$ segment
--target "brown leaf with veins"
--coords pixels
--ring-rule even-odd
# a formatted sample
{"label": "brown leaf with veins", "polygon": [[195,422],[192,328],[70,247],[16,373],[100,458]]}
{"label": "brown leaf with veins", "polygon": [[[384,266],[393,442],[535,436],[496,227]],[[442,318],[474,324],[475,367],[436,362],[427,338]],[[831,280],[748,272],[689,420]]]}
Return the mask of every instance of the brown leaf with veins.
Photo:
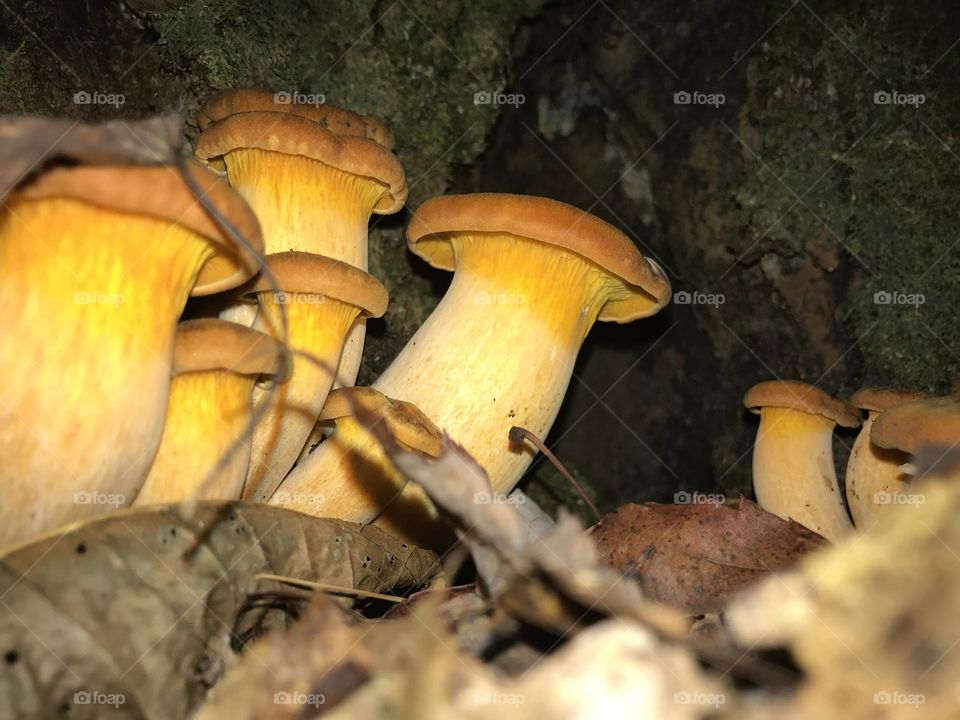
{"label": "brown leaf with veins", "polygon": [[822,537],[794,522],[782,519],[741,498],[737,503],[728,505],[711,502],[677,505],[653,503],[624,505],[594,526],[592,532],[601,560],[626,574],[637,578],[645,595],[651,599],[698,614],[718,611],[732,594],[771,572],[789,567],[797,558],[826,543]]}

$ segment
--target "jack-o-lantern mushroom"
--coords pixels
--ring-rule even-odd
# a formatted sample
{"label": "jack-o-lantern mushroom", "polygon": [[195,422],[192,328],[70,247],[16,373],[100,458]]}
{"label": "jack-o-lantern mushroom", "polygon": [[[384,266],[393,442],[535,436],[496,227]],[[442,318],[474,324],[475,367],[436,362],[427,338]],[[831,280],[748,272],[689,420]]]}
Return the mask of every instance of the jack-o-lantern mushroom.
{"label": "jack-o-lantern mushroom", "polygon": [[909,460],[908,454],[896,448],[880,447],[871,441],[871,432],[874,421],[879,414],[899,404],[929,397],[921,392],[889,388],[870,387],[860,389],[851,396],[849,402],[858,409],[866,410],[868,414],[852,447],[845,475],[845,489],[847,502],[855,527],[860,531],[867,529],[875,520],[876,513],[883,505],[890,504],[892,497],[903,489],[908,478],[901,473],[900,467]]}
{"label": "jack-o-lantern mushroom", "polygon": [[[549,199],[517,195],[479,194],[433,198],[418,208],[406,232],[410,249],[435,267],[454,271],[453,281],[441,302],[372,387],[391,398],[410,402],[470,452],[488,473],[494,492],[509,493],[532,461],[533,451],[509,443],[509,428],[520,424],[543,438],[551,427],[565,395],[580,346],[596,320],[626,323],[658,312],[670,299],[670,284],[659,267],[639,253],[631,239],[608,224],[572,206]],[[328,461],[311,463],[317,478],[331,478],[338,472],[331,454]]]}
{"label": "jack-o-lantern mushroom", "polygon": [[854,407],[806,383],[790,381],[769,381],[753,386],[744,397],[744,406],[761,417],[753,452],[753,482],[758,505],[783,519],[792,519],[833,542],[840,540],[853,529],[839,489],[833,458],[833,434],[836,424],[853,429],[861,424],[860,414]]}
{"label": "jack-o-lantern mushroom", "polygon": [[[441,433],[431,420],[412,404],[391,399],[370,387],[353,387],[331,391],[319,417],[320,422],[331,427],[330,435],[292,471],[268,502],[321,517],[333,517],[360,523],[372,522],[407,541],[426,547],[446,547],[452,539],[448,527],[438,520],[437,510],[418,485],[406,482],[365,426],[354,417],[354,406],[360,406],[383,423],[403,448],[437,458],[441,448]],[[319,475],[314,468],[334,469]]]}
{"label": "jack-o-lantern mushroom", "polygon": [[343,262],[304,252],[289,252],[266,256],[266,261],[280,292],[275,292],[266,278],[260,277],[251,290],[260,307],[254,328],[272,334],[280,324],[281,307],[287,314],[287,345],[293,355],[290,378],[274,387],[257,388],[254,392],[254,406],[260,416],[254,432],[251,458],[244,497],[257,500],[268,499],[298,458],[333,385],[334,375],[352,327],[358,317],[380,317],[389,303],[386,289],[371,275]]}
{"label": "jack-o-lantern mushroom", "polygon": [[[9,195],[0,211],[0,301],[5,309],[0,319],[2,386],[0,390],[0,478],[6,497],[0,508],[0,541],[10,541],[131,501],[146,476],[162,436],[177,322],[189,294],[204,295],[235,287],[257,272],[258,261],[233,238],[196,198],[177,171],[164,166],[75,166],[49,169]],[[263,246],[257,220],[244,200],[212,172],[192,164],[187,167],[195,184],[256,252]]]}
{"label": "jack-o-lantern mushroom", "polygon": [[197,319],[181,323],[177,333],[169,401],[162,440],[149,473],[133,505],[143,505],[207,499],[235,500],[240,498],[249,464],[253,389],[259,376],[281,376],[287,368],[286,351],[280,343],[268,335],[237,324],[215,319]]}
{"label": "jack-o-lantern mushroom", "polygon": [[[277,111],[242,111],[222,117],[208,108],[207,116],[221,118],[209,124],[199,137],[195,153],[198,159],[227,174],[228,181],[253,206],[263,229],[265,253],[270,254],[292,251],[306,252],[339,260],[365,271],[368,266],[368,224],[372,214],[391,214],[401,209],[407,197],[406,179],[400,162],[386,146],[357,134],[341,134],[302,114],[304,105],[277,105]],[[352,385],[359,371],[366,321],[358,317],[346,344],[337,375],[338,385]],[[251,325],[254,313],[239,311],[224,316]]]}

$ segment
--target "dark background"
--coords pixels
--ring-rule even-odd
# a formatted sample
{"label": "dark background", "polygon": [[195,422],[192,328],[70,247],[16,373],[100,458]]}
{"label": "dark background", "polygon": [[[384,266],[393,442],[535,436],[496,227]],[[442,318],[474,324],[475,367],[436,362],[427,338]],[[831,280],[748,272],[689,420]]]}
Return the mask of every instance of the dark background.
{"label": "dark background", "polygon": [[[394,129],[411,188],[409,207],[445,192],[504,191],[551,196],[589,210],[622,229],[667,270],[676,291],[724,296],[719,305],[672,305],[654,318],[623,326],[597,324],[583,348],[571,389],[549,443],[608,509],[626,500],[669,500],[679,488],[749,494],[750,449],[756,421],[740,407],[741,394],[755,382],[771,378],[802,379],[844,396],[863,384],[889,384],[945,392],[960,373],[957,325],[960,224],[957,208],[960,144],[956,78],[960,69],[960,9],[953,3],[706,0],[695,2],[336,0],[126,0],[0,1],[0,111],[100,119],[180,112],[191,122],[200,103],[217,89],[259,86],[324,94],[328,102],[380,116]],[[391,290],[392,306],[383,322],[372,326],[362,382],[374,379],[436,303],[450,278],[431,273],[407,253],[401,236],[410,211],[379,220],[371,233],[371,269]],[[541,501],[568,490],[539,462],[526,488]],[[82,105],[73,101],[77,91],[123,94],[122,106]],[[522,94],[522,105],[476,105],[475,92]],[[680,91],[724,95],[722,106],[675,103]],[[877,103],[877,92],[923,95],[923,104]],[[922,295],[923,304],[877,303],[878,293]],[[838,435],[838,463],[853,439]]]}

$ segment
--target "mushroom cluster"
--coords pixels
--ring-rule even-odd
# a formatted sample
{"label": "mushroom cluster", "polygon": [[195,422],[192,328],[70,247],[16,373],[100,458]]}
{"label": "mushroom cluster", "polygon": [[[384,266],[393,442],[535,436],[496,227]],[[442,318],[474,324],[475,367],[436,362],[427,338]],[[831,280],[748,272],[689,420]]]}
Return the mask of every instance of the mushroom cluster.
{"label": "mushroom cluster", "polygon": [[[876,387],[860,388],[846,401],[832,396],[812,385],[792,381],[767,381],[751,387],[744,397],[744,407],[761,416],[753,452],[753,483],[757,501],[763,508],[783,518],[793,520],[835,542],[854,531],[863,532],[872,528],[882,510],[891,505],[923,503],[923,491],[912,483],[911,457],[928,448],[941,454],[960,439],[960,400],[956,396],[932,397],[919,391]],[[861,428],[851,448],[844,476],[845,493],[841,493],[833,453],[835,427]]]}
{"label": "mushroom cluster", "polygon": [[[368,223],[373,215],[395,213],[406,204],[407,184],[390,129],[374,118],[331,106],[290,103],[262,90],[231,90],[213,98],[200,109],[194,160],[181,165],[47,163],[13,189],[0,209],[5,344],[0,352],[4,383],[0,391],[0,471],[9,495],[0,508],[0,543],[17,541],[70,521],[124,506],[206,499],[247,499],[379,526],[416,543],[441,548],[450,538],[427,497],[394,468],[355,413],[382,420],[402,445],[430,460],[440,453],[442,432],[467,449],[487,472],[497,497],[511,492],[533,459],[532,445],[510,443],[510,429],[518,425],[543,438],[558,414],[582,342],[596,320],[624,323],[656,314],[670,300],[670,285],[662,270],[617,229],[579,209],[550,199],[501,193],[435,197],[416,209],[407,228],[408,249],[434,267],[454,272],[451,285],[438,306],[371,388],[353,388],[361,362],[366,319],[384,315],[388,291],[367,272]],[[205,307],[183,316],[188,297],[217,294],[219,299]]]}

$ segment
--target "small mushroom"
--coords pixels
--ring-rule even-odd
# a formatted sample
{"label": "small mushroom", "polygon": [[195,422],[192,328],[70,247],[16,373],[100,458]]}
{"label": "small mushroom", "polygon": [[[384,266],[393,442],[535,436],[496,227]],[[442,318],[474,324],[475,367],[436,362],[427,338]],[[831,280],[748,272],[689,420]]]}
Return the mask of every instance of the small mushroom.
{"label": "small mushroom", "polygon": [[190,499],[239,499],[245,480],[250,454],[250,431],[253,386],[259,376],[280,376],[287,366],[284,347],[268,335],[236,324],[214,319],[198,319],[180,323],[177,334],[169,399],[163,437],[149,473],[133,505],[181,502]]}
{"label": "small mushroom", "polygon": [[354,418],[354,406],[359,405],[382,420],[403,447],[433,457],[440,456],[441,434],[432,421],[411,403],[394,400],[371,388],[358,387],[334,390],[330,393],[319,419],[332,427],[332,433],[292,471],[269,501],[272,504],[323,517],[333,517],[360,523],[372,522],[410,542],[427,547],[436,547],[449,540],[448,530],[437,520],[437,511],[420,487],[406,481],[386,456],[382,448],[365,427]]}
{"label": "small mushroom", "polygon": [[860,389],[851,396],[850,404],[868,413],[851,451],[845,477],[846,500],[855,526],[860,532],[874,523],[876,513],[895,494],[902,491],[906,478],[899,468],[909,460],[908,454],[898,449],[879,447],[870,440],[872,425],[879,414],[898,404],[927,397],[924,393],[898,389],[869,387]]}
{"label": "small mushroom", "polygon": [[[254,394],[254,406],[262,415],[254,432],[253,447],[244,497],[259,500],[269,498],[298,458],[326,400],[350,330],[358,317],[380,317],[387,307],[388,295],[384,287],[371,275],[343,262],[303,252],[289,252],[266,256],[266,261],[281,292],[274,292],[262,276],[251,289],[260,307],[254,328],[272,334],[280,325],[281,307],[287,314],[287,343],[293,356],[291,377],[273,389],[257,389]],[[260,409],[261,403],[270,403],[268,408]]]}
{"label": "small mushroom", "polygon": [[860,415],[854,407],[806,383],[789,381],[769,381],[753,386],[744,397],[744,406],[761,417],[753,454],[753,480],[756,497],[760,506],[784,519],[791,519],[818,533],[832,542],[842,539],[853,527],[843,503],[834,466],[832,441],[835,425],[852,428],[860,424]]}
{"label": "small mushroom", "polygon": [[[9,541],[129,503],[146,476],[161,440],[177,322],[189,294],[204,295],[235,287],[256,272],[257,262],[201,205],[178,173],[165,166],[77,166],[49,169],[9,196],[0,210],[0,300],[5,310],[0,318],[2,386],[0,390],[0,480],[6,492],[0,515],[0,542]],[[206,169],[191,164],[187,170],[206,197],[257,252],[262,246],[258,224],[250,208],[228,185]]]}
{"label": "small mushroom", "polygon": [[[372,214],[391,214],[402,208],[407,196],[406,178],[400,162],[387,147],[357,134],[339,134],[334,130],[343,123],[322,124],[311,117],[311,106],[292,104],[276,105],[274,111],[244,110],[252,105],[235,98],[232,103],[243,110],[225,115],[232,102],[225,102],[222,109],[215,98],[200,115],[213,120],[198,138],[195,156],[217,170],[225,171],[231,185],[248,200],[256,212],[263,229],[265,253],[272,254],[290,251],[307,252],[336,259],[366,271],[368,266],[368,223]],[[358,318],[347,342],[338,373],[338,384],[352,385],[359,371],[365,328],[364,319]],[[226,317],[249,325],[253,315],[229,311]],[[323,110],[330,117],[331,108],[325,106]]]}
{"label": "small mushroom", "polygon": [[[373,386],[387,396],[412,402],[471,453],[487,472],[495,493],[509,493],[529,465],[536,451],[509,443],[509,428],[518,424],[540,437],[546,436],[562,403],[581,344],[596,320],[624,323],[655,314],[670,300],[670,285],[659,266],[641,255],[628,237],[600,219],[567,204],[548,199],[518,195],[478,194],[433,198],[418,208],[407,230],[409,248],[436,268],[456,271],[445,297]],[[330,476],[334,470],[325,468],[321,475]]]}

